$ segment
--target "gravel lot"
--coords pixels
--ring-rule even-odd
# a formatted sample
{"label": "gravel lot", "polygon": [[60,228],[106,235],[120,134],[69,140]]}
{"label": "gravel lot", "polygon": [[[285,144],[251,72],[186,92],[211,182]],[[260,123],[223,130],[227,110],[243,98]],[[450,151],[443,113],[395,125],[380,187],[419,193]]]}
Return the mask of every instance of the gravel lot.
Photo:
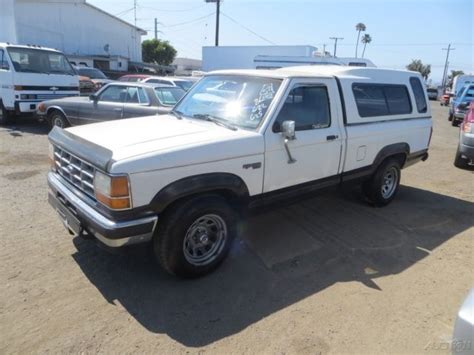
{"label": "gravel lot", "polygon": [[47,128],[31,121],[0,129],[0,261],[0,353],[90,352],[115,353],[145,352],[276,353],[446,353],[457,311],[468,291],[474,284],[474,185],[473,172],[454,168],[453,163],[459,132],[447,120],[447,109],[433,102],[434,130],[429,160],[402,171],[402,186],[398,196],[390,206],[379,210],[367,206],[356,190],[327,192],[317,197],[252,217],[242,228],[246,233],[235,242],[230,256],[218,271],[200,280],[182,281],[168,276],[158,268],[145,247],[137,247],[113,255],[98,247],[95,242],[70,237],[47,202]]}

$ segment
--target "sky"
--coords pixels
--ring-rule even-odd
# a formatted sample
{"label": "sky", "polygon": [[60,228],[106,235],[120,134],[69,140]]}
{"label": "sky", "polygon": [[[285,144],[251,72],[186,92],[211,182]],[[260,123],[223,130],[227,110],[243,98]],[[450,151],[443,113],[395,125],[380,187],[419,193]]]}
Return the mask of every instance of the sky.
{"label": "sky", "polygon": [[[430,77],[434,83],[441,82],[447,51],[443,50],[451,42],[453,49],[449,57],[449,70],[454,69],[474,74],[474,6],[472,0],[259,0],[224,0],[221,4],[220,31],[219,45],[313,45],[322,51],[324,43],[328,51],[333,52],[333,42],[329,37],[344,37],[338,44],[337,57],[354,57],[357,38],[356,25],[359,21],[366,25],[366,32],[372,36],[372,42],[367,46],[365,57],[371,60],[379,67],[402,69],[413,59],[421,59],[424,64],[431,64],[432,71]],[[136,25],[149,32],[143,39],[154,38],[154,18],[158,18],[158,38],[167,40],[178,50],[178,57],[201,58],[201,47],[214,45],[215,29],[215,4],[199,0],[137,0]],[[134,0],[86,0],[90,3],[133,24],[135,20],[134,9]]]}

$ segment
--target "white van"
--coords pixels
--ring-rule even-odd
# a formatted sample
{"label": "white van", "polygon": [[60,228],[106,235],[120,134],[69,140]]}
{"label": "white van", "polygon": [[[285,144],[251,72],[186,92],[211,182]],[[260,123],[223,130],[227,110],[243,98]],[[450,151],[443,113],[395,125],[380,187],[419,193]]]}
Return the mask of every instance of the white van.
{"label": "white van", "polygon": [[14,116],[23,113],[36,113],[37,104],[44,100],[79,95],[79,78],[63,53],[53,49],[36,46],[15,45],[7,43],[0,43],[0,125],[5,124],[12,120]]}

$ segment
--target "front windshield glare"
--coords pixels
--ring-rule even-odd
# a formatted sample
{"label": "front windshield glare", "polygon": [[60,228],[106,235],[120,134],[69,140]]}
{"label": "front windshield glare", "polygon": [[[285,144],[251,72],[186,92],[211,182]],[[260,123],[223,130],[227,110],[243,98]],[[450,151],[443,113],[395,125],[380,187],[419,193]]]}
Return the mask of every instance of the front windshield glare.
{"label": "front windshield glare", "polygon": [[74,75],[76,74],[64,55],[60,53],[45,50],[24,48],[17,48],[11,47],[7,49],[16,72],[18,72],[52,74],[67,74]]}
{"label": "front windshield glare", "polygon": [[254,129],[258,126],[265,115],[269,106],[276,94],[281,84],[281,80],[277,79],[259,77],[239,76],[224,75],[220,76],[211,75],[203,78],[193,87],[182,101],[175,107],[175,111],[186,117],[190,117],[209,116],[215,119],[224,121],[238,127],[245,128]]}

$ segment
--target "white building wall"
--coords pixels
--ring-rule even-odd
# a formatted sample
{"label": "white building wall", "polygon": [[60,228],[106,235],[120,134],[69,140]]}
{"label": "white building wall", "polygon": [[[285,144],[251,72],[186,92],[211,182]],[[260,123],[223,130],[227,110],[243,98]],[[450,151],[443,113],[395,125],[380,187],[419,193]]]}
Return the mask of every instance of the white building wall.
{"label": "white building wall", "polygon": [[[14,3],[14,26],[17,39],[9,41],[21,44],[35,44],[55,48],[67,54],[78,55],[118,55],[130,58],[130,60],[140,62],[142,58],[141,51],[141,31],[87,4],[82,0],[0,0],[2,5],[2,14],[4,1],[8,4]],[[2,23],[0,27],[0,34],[6,26],[11,31],[11,20],[9,25]],[[108,53],[103,47],[108,44]]]}
{"label": "white building wall", "polygon": [[0,0],[0,42],[6,42],[15,43],[17,42],[15,24],[15,11],[14,0]]}
{"label": "white building wall", "polygon": [[208,71],[224,69],[251,69],[255,68],[254,58],[259,55],[276,56],[296,56],[309,57],[318,48],[308,45],[297,45],[293,46],[230,46],[208,47],[203,47],[202,52],[202,56],[203,60],[202,67],[204,71]]}

